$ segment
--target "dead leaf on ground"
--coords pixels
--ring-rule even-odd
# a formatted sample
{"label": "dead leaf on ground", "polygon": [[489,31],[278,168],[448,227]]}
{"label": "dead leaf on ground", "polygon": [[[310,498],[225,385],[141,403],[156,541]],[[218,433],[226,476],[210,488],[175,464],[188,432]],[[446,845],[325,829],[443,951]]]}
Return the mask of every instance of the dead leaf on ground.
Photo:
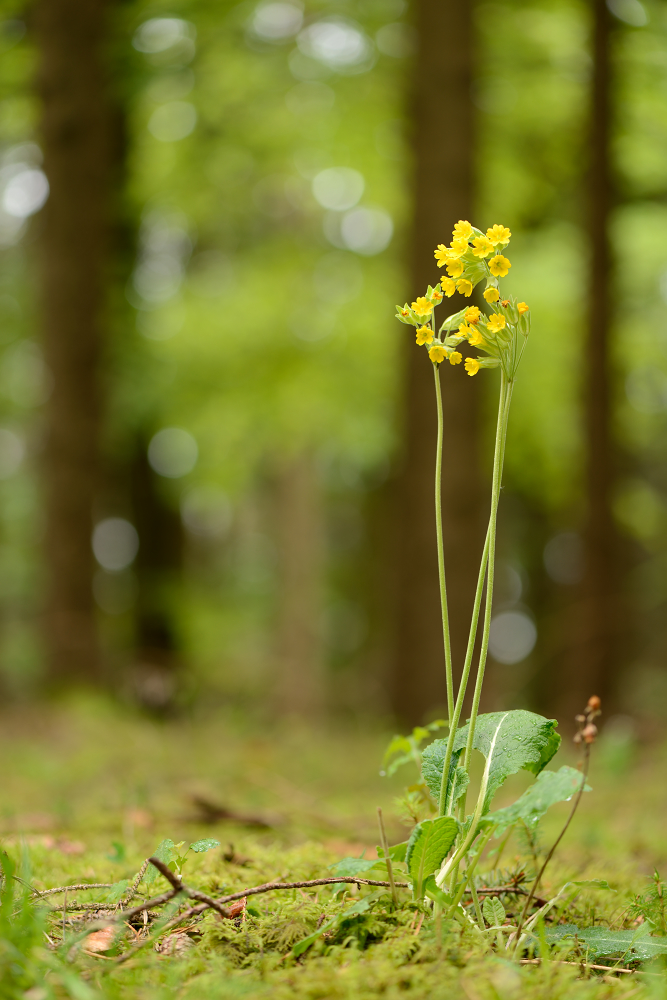
{"label": "dead leaf on ground", "polygon": [[93,954],[102,953],[108,951],[113,947],[117,932],[117,928],[113,925],[107,927],[91,933],[85,940],[83,944],[83,950],[88,953]]}

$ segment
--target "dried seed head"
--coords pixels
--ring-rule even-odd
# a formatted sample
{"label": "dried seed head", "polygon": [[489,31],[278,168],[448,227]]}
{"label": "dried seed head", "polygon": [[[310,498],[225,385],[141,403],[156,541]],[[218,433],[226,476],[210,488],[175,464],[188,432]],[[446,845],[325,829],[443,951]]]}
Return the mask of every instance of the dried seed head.
{"label": "dried seed head", "polygon": [[597,727],[593,724],[589,723],[583,730],[581,735],[586,743],[590,744],[594,741],[598,733]]}
{"label": "dried seed head", "polygon": [[582,736],[580,732],[578,732],[574,735],[573,739],[573,743],[577,744],[581,743],[582,739]]}
{"label": "dried seed head", "polygon": [[586,721],[586,716],[581,714],[575,716],[575,721],[579,723],[582,723]]}
{"label": "dried seed head", "polygon": [[593,711],[599,711],[601,706],[601,699],[596,695],[594,695],[589,698],[587,708]]}

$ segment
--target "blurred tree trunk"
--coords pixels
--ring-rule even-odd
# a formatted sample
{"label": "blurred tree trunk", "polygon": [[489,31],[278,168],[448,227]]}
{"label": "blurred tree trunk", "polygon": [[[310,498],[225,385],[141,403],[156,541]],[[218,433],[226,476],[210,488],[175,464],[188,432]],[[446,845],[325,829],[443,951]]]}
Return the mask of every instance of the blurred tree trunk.
{"label": "blurred tree trunk", "polygon": [[179,513],[166,503],[161,494],[158,477],[150,467],[147,455],[147,443],[143,435],[138,435],[131,471],[132,505],[140,543],[135,566],[138,588],[136,615],[136,663],[133,670],[133,688],[138,701],[147,708],[160,714],[173,708],[177,690],[180,663],[179,646],[173,615],[174,590],[179,586],[183,560],[183,529]]}
{"label": "blurred tree trunk", "polygon": [[323,542],[322,503],[316,468],[311,454],[302,452],[282,462],[275,477],[275,516],[278,571],[277,669],[274,688],[276,708],[283,715],[307,716],[322,710],[324,700],[322,623],[323,613]]}
{"label": "blurred tree trunk", "polygon": [[107,201],[110,173],[110,118],[105,87],[103,48],[106,7],[104,0],[37,0],[33,9],[33,24],[39,54],[38,87],[42,105],[41,134],[50,195],[41,220],[41,308],[45,358],[53,378],[53,391],[47,407],[48,431],[44,461],[47,582],[46,630],[50,676],[55,684],[95,679],[100,669],[92,591],[92,509],[97,485],[100,402],[98,367],[101,347],[105,270],[108,246]]}
{"label": "blurred tree trunk", "polygon": [[612,493],[614,477],[614,447],[612,438],[611,385],[611,329],[613,302],[612,261],[609,228],[613,199],[611,152],[612,111],[611,16],[604,0],[593,0],[593,68],[588,143],[589,162],[586,187],[587,221],[590,254],[588,316],[584,348],[584,410],[586,517],[583,534],[584,550],[584,573],[573,638],[575,643],[559,693],[560,708],[564,721],[582,709],[591,693],[607,699],[613,689],[614,674],[618,664],[618,645],[621,629],[619,600],[618,539],[612,511]]}
{"label": "blurred tree trunk", "polygon": [[[433,254],[436,244],[449,242],[455,222],[471,217],[473,209],[473,107],[471,103],[473,4],[446,0],[416,0],[418,47],[414,67],[410,146],[415,156],[413,225],[409,300],[425,293],[427,285],[437,283],[438,273]],[[392,706],[397,716],[407,723],[418,723],[431,709],[441,712],[447,703],[434,522],[434,469],[436,445],[436,413],[432,366],[423,350],[417,350],[409,328],[403,326],[404,350],[403,456],[397,484],[396,503],[397,562],[396,599],[396,650],[391,687]],[[476,557],[481,554],[478,466],[479,382],[448,366],[442,373],[445,437],[442,490],[444,542],[455,676],[462,668],[476,579]],[[455,300],[445,300],[443,316],[462,306]]]}

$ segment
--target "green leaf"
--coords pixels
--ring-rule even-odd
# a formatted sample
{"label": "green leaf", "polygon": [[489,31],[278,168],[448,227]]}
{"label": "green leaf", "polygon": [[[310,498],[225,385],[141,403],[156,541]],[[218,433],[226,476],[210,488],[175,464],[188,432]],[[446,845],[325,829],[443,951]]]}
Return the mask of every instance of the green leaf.
{"label": "green leaf", "polygon": [[381,866],[386,872],[386,865],[384,861],[380,862],[376,859],[352,858],[346,858],[330,866],[330,870],[332,870],[336,876],[347,877],[361,875],[374,869]]}
{"label": "green leaf", "polygon": [[[155,850],[152,855],[167,865],[178,857],[178,850],[172,839],[164,839]],[[151,863],[144,874],[143,881],[148,885],[152,884],[158,877],[160,873]]]}
{"label": "green leaf", "polygon": [[[500,831],[522,819],[530,828],[535,828],[550,806],[559,802],[567,801],[581,788],[582,774],[574,768],[564,765],[557,771],[543,771],[539,774],[535,783],[526,790],[518,800],[509,806],[491,813],[488,818],[498,824]],[[590,787],[586,784],[585,791],[591,791]]]}
{"label": "green leaf", "polygon": [[592,879],[588,880],[578,880],[569,882],[568,885],[572,885],[580,887],[589,887],[600,890],[607,890],[613,892],[617,892],[609,884],[607,880],[601,879]]}
{"label": "green leaf", "polygon": [[489,927],[501,927],[505,921],[506,916],[504,906],[498,897],[486,897],[483,903],[482,912],[484,917]]}
{"label": "green leaf", "polygon": [[434,819],[424,820],[415,827],[409,839],[406,852],[406,862],[416,898],[421,899],[424,894],[423,886],[426,878],[438,870],[453,844],[458,833],[458,824],[453,817],[440,816]]}
{"label": "green leaf", "polygon": [[220,842],[214,839],[202,839],[190,845],[190,850],[196,853],[204,853],[216,847],[220,847]]}
{"label": "green leaf", "polygon": [[[484,810],[488,809],[494,794],[507,777],[523,769],[536,775],[540,773],[557,751],[561,739],[555,730],[558,722],[524,710],[484,714],[477,717],[473,746],[487,758],[492,745],[493,751]],[[434,797],[438,800],[447,743],[446,739],[437,739],[426,748],[422,755],[422,770],[424,779]],[[455,736],[452,759],[447,782],[447,800],[451,799],[453,779],[468,738],[468,724],[458,730]]]}
{"label": "green leaf", "polygon": [[[389,856],[392,861],[401,862],[405,861],[408,842],[406,841],[396,845],[389,847]],[[380,859],[384,858],[384,851],[382,847],[378,845],[377,852]]]}
{"label": "green leaf", "polygon": [[107,903],[114,903],[119,901],[125,894],[131,884],[129,880],[121,880],[113,885],[104,895],[104,901]]}
{"label": "green leaf", "polygon": [[637,930],[613,931],[603,927],[596,927],[580,929],[575,925],[561,925],[545,929],[547,940],[551,943],[570,938],[576,939],[584,945],[589,959],[620,957],[630,960],[634,959],[644,961],[667,954],[667,938],[649,935],[647,926],[643,925]]}

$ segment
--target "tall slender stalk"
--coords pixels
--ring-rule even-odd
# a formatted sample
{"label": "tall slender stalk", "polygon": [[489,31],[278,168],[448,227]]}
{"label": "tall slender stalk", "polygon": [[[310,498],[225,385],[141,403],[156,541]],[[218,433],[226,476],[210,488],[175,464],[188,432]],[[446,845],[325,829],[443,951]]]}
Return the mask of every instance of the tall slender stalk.
{"label": "tall slender stalk", "polygon": [[433,363],[437,408],[437,443],[435,477],[435,508],[438,567],[445,661],[448,716],[450,731],[452,726],[454,701],[453,694],[453,680],[451,646],[448,609],[444,559],[441,488],[443,439],[444,429],[439,364]]}
{"label": "tall slender stalk", "polygon": [[[496,495],[495,506],[492,498],[491,514],[479,571],[468,643],[462,676],[453,715],[450,719],[450,729],[442,774],[439,807],[439,814],[444,815],[447,809],[447,785],[453,750],[454,739],[459,722],[471,668],[484,586],[492,540],[495,550],[495,520],[497,512],[498,500]],[[512,395],[504,374],[502,372],[499,402],[494,461],[494,484],[500,480],[509,406],[508,395]],[[466,768],[468,756],[466,754]]]}
{"label": "tall slender stalk", "polygon": [[498,418],[495,447],[492,489],[491,512],[489,526],[489,542],[486,590],[485,613],[480,654],[477,675],[469,724],[469,730],[464,763],[464,769],[468,770],[474,741],[475,729],[484,677],[489,641],[493,598],[497,517],[503,469],[506,436],[513,385],[513,381],[508,381],[505,371],[501,369],[501,401]]}

